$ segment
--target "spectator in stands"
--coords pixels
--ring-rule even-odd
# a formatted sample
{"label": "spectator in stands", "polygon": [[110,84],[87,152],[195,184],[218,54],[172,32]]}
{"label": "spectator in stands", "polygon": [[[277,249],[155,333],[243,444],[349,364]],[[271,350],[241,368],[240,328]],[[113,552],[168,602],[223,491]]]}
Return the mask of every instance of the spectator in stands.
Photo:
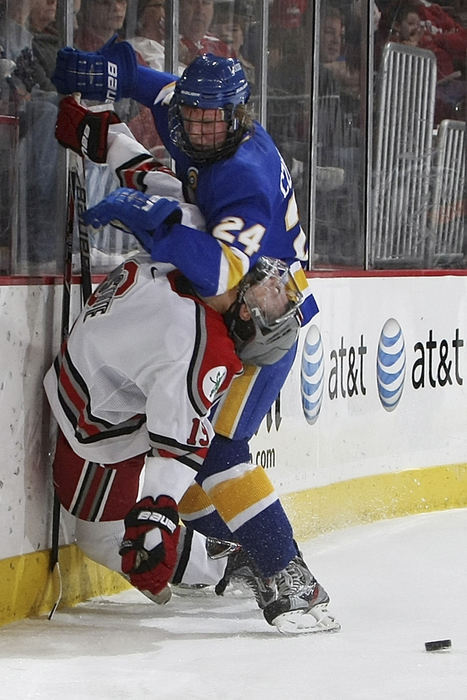
{"label": "spectator in stands", "polygon": [[[28,20],[29,27],[33,35],[32,46],[33,53],[35,57],[44,70],[46,76],[50,79],[55,67],[56,57],[58,49],[61,48],[62,43],[59,38],[56,23],[57,0],[31,0],[31,9]],[[74,0],[73,7],[73,13],[74,27],[75,33],[78,28],[77,16],[81,7],[81,0]],[[55,90],[53,84],[49,80],[50,90]]]}
{"label": "spectator in stands", "polygon": [[246,18],[238,13],[234,13],[230,3],[219,3],[216,4],[212,26],[214,32],[226,45],[230,51],[232,56],[236,56],[242,65],[243,70],[253,93],[255,86],[255,66],[244,56],[243,51],[247,26]]}
{"label": "spectator in stands", "polygon": [[57,0],[31,0],[31,9],[29,17],[29,27],[33,34],[32,47],[33,53],[35,58],[44,71],[44,75],[43,86],[47,85],[47,90],[56,91],[50,78],[54,70],[57,52],[60,47],[59,39],[55,21],[57,5]]}
{"label": "spectator in stands", "polygon": [[32,35],[27,26],[27,21],[30,10],[30,0],[21,0],[17,2],[7,2],[3,10],[5,18],[2,24],[0,41],[6,58],[15,60],[23,48],[31,46],[32,39]]}
{"label": "spectator in stands", "polygon": [[[437,5],[432,5],[414,0],[403,3],[394,1],[387,5],[383,11],[379,29],[379,33],[384,43],[389,41],[418,46],[432,51],[437,55],[439,78],[444,78],[456,70],[464,68],[465,56],[467,48],[467,30],[457,23]],[[444,17],[445,21],[440,20]]]}
{"label": "spectator in stands", "polygon": [[336,8],[331,8],[323,15],[320,27],[321,31],[320,36],[320,53],[321,61],[324,65],[334,63],[341,59],[343,55],[342,44],[344,30],[342,17],[340,11]]}
{"label": "spectator in stands", "polygon": [[[15,267],[23,272],[44,270],[43,263],[55,263],[59,246],[58,235],[62,228],[58,217],[52,215],[58,191],[57,180],[57,163],[58,151],[54,136],[54,123],[57,113],[57,97],[55,87],[51,82],[46,69],[35,53],[35,37],[55,19],[56,0],[27,0],[23,2],[7,2],[6,11],[4,46],[8,57],[14,60],[15,64],[10,83],[12,89],[11,113],[18,117],[20,126],[18,146],[16,154],[17,166],[24,175],[18,181],[18,204],[10,203],[11,207],[17,206],[18,216]],[[57,42],[54,53],[59,48]]]}
{"label": "spectator in stands", "polygon": [[[128,40],[146,63],[154,69],[164,71],[165,69],[165,4],[164,0],[138,0],[135,36]],[[186,66],[180,62],[178,72],[180,76]]]}
{"label": "spectator in stands", "polygon": [[416,0],[411,0],[401,6],[400,2],[389,5],[382,14],[381,29],[384,42],[389,41],[432,51],[436,55],[437,65],[437,77],[438,81],[435,120],[438,124],[444,118],[459,118],[459,112],[462,112],[465,101],[466,82],[460,70],[456,70],[456,56],[456,47],[462,43],[461,33],[454,31],[445,33],[441,31],[436,32],[428,31],[426,22],[422,23],[420,3]]}
{"label": "spectator in stands", "polygon": [[[391,23],[387,40],[405,45],[428,49],[434,52],[437,58],[438,79],[442,79],[454,73],[454,64],[451,56],[446,50],[442,48],[443,41],[437,41],[434,37],[438,36],[426,33],[421,21],[420,14],[416,2],[410,2],[402,6],[399,4],[397,9],[393,6],[389,8]],[[386,17],[385,24],[389,21]]]}
{"label": "spectator in stands", "polygon": [[271,20],[268,61],[268,76],[272,89],[282,91],[286,94],[302,95],[309,90],[306,72],[303,65],[303,47],[310,28],[305,26],[305,18],[306,0],[274,0],[270,9]]}
{"label": "spectator in stands", "polygon": [[[82,0],[81,9],[78,15],[78,26],[74,44],[77,49],[88,51],[97,51],[116,34],[122,36],[127,10],[127,0]],[[122,121],[128,123],[136,138],[159,157],[164,157],[164,154],[160,153],[161,142],[157,134],[149,110],[130,99],[122,99],[115,103],[115,110]],[[143,65],[149,65],[138,52],[137,57],[138,62]],[[100,192],[100,198],[105,195]]]}
{"label": "spectator in stands", "polygon": [[[424,41],[430,36],[435,37],[437,44],[449,53],[456,69],[465,70],[465,59],[467,48],[467,29],[450,14],[447,8],[425,0],[410,0],[410,5],[415,6],[424,32]],[[397,4],[392,0],[377,0],[382,13],[380,28],[380,38],[388,42],[388,36],[396,17],[398,9],[405,6],[402,0]]]}
{"label": "spectator in stands", "polygon": [[136,26],[136,35],[129,40],[133,47],[152,68],[163,71],[165,68],[165,52],[164,48],[165,34],[165,0],[138,0]]}
{"label": "spectator in stands", "polygon": [[78,17],[78,28],[75,37],[75,46],[81,50],[94,51],[99,48],[104,44],[116,33],[121,32],[124,24],[127,8],[127,0],[82,0],[81,8]]}
{"label": "spectator in stands", "polygon": [[[320,148],[328,151],[327,158],[336,159],[334,154],[331,158],[331,153],[354,144],[351,133],[352,125],[359,121],[357,117],[359,109],[358,97],[359,89],[359,78],[358,73],[352,73],[346,66],[344,44],[345,29],[343,18],[339,9],[332,6],[324,6],[321,16],[319,54],[320,58],[319,71],[319,107],[318,111],[320,136],[319,141]],[[337,160],[341,161],[341,155],[337,155]],[[353,85],[353,95],[349,89]],[[328,165],[335,164],[328,161]]]}
{"label": "spectator in stands", "polygon": [[31,0],[29,19],[29,23],[33,31],[42,31],[49,25],[54,23],[55,21],[57,5],[57,0]]}
{"label": "spectator in stands", "polygon": [[360,233],[361,188],[359,138],[359,72],[350,70],[347,65],[344,46],[345,28],[343,17],[339,9],[333,6],[323,5],[320,18],[319,73],[317,111],[316,192],[315,211],[315,242],[316,262],[334,264],[359,264],[362,244]]}
{"label": "spectator in stands", "polygon": [[426,39],[429,36],[436,37],[439,45],[451,55],[455,68],[465,72],[465,64],[467,48],[467,28],[459,23],[448,13],[447,9],[443,9],[440,5],[428,2],[428,0],[414,0],[417,7],[421,22],[424,29],[424,35]]}
{"label": "spectator in stands", "polygon": [[345,30],[344,19],[339,9],[332,6],[326,6],[322,17],[320,28],[320,62],[337,81],[341,92],[345,92],[357,98],[360,91],[360,78],[359,71],[354,66],[350,66],[347,60],[345,41]]}
{"label": "spectator in stands", "polygon": [[214,0],[181,0],[180,11],[180,26],[182,50],[180,52],[180,60],[186,65],[192,62],[196,55],[206,53],[211,53],[217,56],[228,57],[235,57],[234,51],[225,44],[221,39],[210,32],[214,14]]}

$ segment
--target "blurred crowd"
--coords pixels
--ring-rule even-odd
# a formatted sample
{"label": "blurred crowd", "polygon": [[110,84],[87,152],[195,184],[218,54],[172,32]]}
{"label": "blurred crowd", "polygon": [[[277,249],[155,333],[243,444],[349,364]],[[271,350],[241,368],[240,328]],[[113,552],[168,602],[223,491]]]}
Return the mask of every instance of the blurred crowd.
{"label": "blurred crowd", "polygon": [[[325,262],[350,264],[361,259],[360,229],[362,208],[364,141],[362,118],[366,76],[365,18],[361,10],[361,0],[324,0],[321,4],[318,26],[311,0],[271,0],[268,4],[267,60],[266,123],[294,177],[300,209],[306,225],[310,196],[310,147],[312,94],[316,112],[314,120],[316,171],[315,231],[317,258]],[[4,199],[0,207],[0,247],[8,246],[14,225],[19,232],[16,256],[29,262],[52,262],[60,257],[61,217],[49,217],[62,193],[58,179],[60,153],[53,135],[58,96],[51,80],[57,49],[65,43],[60,35],[65,10],[63,1],[57,11],[57,0],[0,0],[0,148],[4,156],[0,171],[0,184],[19,202],[17,221],[12,222],[11,207]],[[431,50],[436,55],[438,70],[436,119],[465,119],[465,105],[467,30],[460,11],[464,0],[457,0],[457,5],[440,5],[421,0],[375,0],[371,19],[374,33],[374,70],[378,71],[384,44],[396,42]],[[179,75],[198,53],[210,52],[222,56],[236,56],[242,63],[252,91],[251,105],[259,117],[263,2],[259,0],[180,0],[178,63],[172,70]],[[133,45],[140,63],[163,71],[170,65],[164,46],[171,28],[166,25],[166,2],[162,0],[74,0],[74,47],[89,51],[97,50],[116,33]],[[161,160],[167,157],[147,109],[126,98],[114,104],[119,117],[129,124],[136,137]],[[90,182],[96,184],[93,196],[100,197],[113,182],[89,172]],[[319,65],[313,65],[314,27],[319,26]],[[21,175],[13,183],[10,174],[13,162],[20,163]]]}

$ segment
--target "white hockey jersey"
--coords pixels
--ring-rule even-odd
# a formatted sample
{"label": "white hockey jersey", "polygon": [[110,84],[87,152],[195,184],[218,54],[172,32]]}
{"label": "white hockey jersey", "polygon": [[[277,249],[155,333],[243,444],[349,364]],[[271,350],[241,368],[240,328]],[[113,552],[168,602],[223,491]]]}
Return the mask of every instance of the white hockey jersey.
{"label": "white hockey jersey", "polygon": [[52,410],[67,441],[79,456],[93,462],[112,464],[153,449],[154,453],[164,457],[173,457],[196,470],[201,465],[213,434],[206,414],[242,369],[221,315],[195,297],[183,276],[168,265],[158,264],[141,255],[127,261],[114,270],[94,292],[75,323],[69,338],[44,379],[44,385]]}
{"label": "white hockey jersey", "polygon": [[117,176],[121,186],[140,190],[151,196],[158,196],[178,200],[182,213],[182,223],[187,226],[201,230],[205,228],[205,220],[197,206],[185,201],[182,183],[168,167],[161,165],[143,145],[138,142],[124,122],[110,125],[108,135],[108,142],[107,163]]}

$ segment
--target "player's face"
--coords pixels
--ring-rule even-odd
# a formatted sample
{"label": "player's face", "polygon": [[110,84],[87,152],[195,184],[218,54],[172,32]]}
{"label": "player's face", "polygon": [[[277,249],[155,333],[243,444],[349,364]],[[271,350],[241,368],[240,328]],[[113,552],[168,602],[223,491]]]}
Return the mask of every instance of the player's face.
{"label": "player's face", "polygon": [[94,30],[109,31],[115,32],[122,28],[124,22],[127,9],[127,0],[91,0],[88,6],[87,22]]}
{"label": "player's face", "polygon": [[402,43],[417,45],[418,42],[421,36],[421,29],[420,18],[418,14],[414,12],[409,12],[404,20],[400,24],[400,39]]}
{"label": "player's face", "polygon": [[[246,296],[250,305],[260,309],[262,317],[266,323],[272,323],[286,312],[289,307],[289,299],[284,285],[279,281],[273,277],[271,277],[252,287],[247,291]],[[250,316],[248,309],[243,307],[240,311],[240,317],[244,320],[249,320]]]}
{"label": "player's face", "polygon": [[35,31],[41,31],[49,24],[54,21],[56,13],[57,0],[32,0],[31,5],[31,10],[29,20]]}
{"label": "player's face", "polygon": [[324,19],[320,39],[320,54],[322,62],[332,62],[337,60],[341,54],[342,50],[342,24],[339,18],[329,17]]}
{"label": "player's face", "polygon": [[222,145],[225,141],[227,133],[227,124],[223,118],[223,110],[219,109],[203,109],[191,107],[184,105],[180,108],[185,131],[189,138],[192,145],[196,148],[202,150],[214,149]]}
{"label": "player's face", "polygon": [[165,37],[165,0],[149,0],[144,9],[140,21],[140,26],[139,28],[142,35],[157,41],[162,41]]}
{"label": "player's face", "polygon": [[214,9],[214,0],[184,0],[182,7],[182,14],[186,12],[188,19],[183,17],[181,24],[186,35],[194,41],[201,39],[209,29],[213,19]]}

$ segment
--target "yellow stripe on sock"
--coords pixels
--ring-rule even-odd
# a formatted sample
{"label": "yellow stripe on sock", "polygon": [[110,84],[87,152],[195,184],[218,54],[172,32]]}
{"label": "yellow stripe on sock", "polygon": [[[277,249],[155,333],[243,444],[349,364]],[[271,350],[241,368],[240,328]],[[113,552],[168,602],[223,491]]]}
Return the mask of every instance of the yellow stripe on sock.
{"label": "yellow stripe on sock", "polygon": [[210,499],[201,487],[196,483],[188,488],[179,503],[179,510],[180,514],[183,519],[192,519],[206,515],[214,511],[214,507]]}
{"label": "yellow stripe on sock", "polygon": [[267,498],[267,502],[268,506],[271,502],[270,496],[274,493],[274,488],[268,476],[262,467],[258,466],[253,469],[248,471],[241,476],[215,485],[207,492],[219,513],[226,523],[236,518],[244,511],[255,506],[254,505]]}

